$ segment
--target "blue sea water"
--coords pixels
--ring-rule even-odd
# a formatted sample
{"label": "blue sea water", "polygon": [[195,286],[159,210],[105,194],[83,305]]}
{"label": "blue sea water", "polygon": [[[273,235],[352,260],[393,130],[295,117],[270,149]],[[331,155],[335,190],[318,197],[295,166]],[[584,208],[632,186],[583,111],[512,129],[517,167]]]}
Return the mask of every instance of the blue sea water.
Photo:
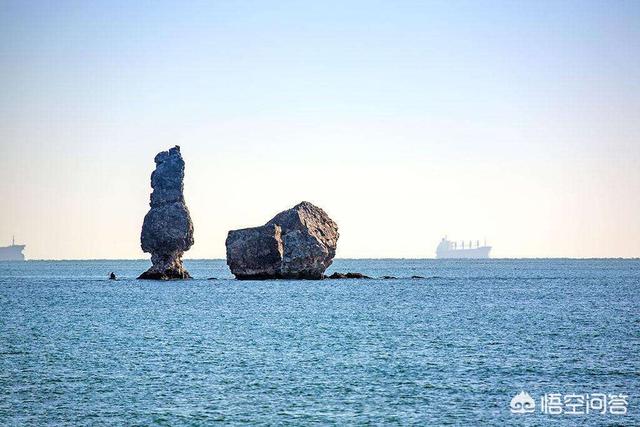
{"label": "blue sea water", "polygon": [[[144,261],[37,261],[0,263],[0,425],[207,425],[217,422],[229,424],[526,425],[640,425],[640,260],[337,260],[329,271],[356,271],[375,276],[399,276],[398,280],[234,281],[222,260],[185,261],[195,280],[176,282],[135,281],[135,277],[150,265]],[[540,413],[540,397],[546,394],[628,394],[627,414],[552,415]],[[508,408],[512,397],[523,390],[538,401],[534,414],[512,414]],[[116,282],[105,279],[112,270],[120,277]]]}

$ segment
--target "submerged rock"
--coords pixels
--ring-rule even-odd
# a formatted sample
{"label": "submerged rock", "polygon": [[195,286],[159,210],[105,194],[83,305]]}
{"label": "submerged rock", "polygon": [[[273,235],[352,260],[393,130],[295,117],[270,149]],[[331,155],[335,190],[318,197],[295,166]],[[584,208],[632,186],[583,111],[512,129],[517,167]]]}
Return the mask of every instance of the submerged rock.
{"label": "submerged rock", "polygon": [[172,279],[187,279],[191,277],[183,265],[182,256],[194,243],[193,232],[193,226],[188,209],[185,203],[183,192],[183,184],[185,163],[182,158],[178,145],[168,151],[160,152],[155,158],[156,168],[151,176],[151,185],[153,189],[150,199],[151,208],[144,218],[141,235],[141,246],[144,252],[151,253],[152,267],[141,275],[139,279],[165,280]]}
{"label": "submerged rock", "polygon": [[308,202],[302,202],[291,209],[281,212],[263,226],[229,231],[226,243],[227,263],[236,278],[242,280],[273,279],[322,279],[324,271],[331,265],[335,252],[339,235],[337,224],[320,208]]}

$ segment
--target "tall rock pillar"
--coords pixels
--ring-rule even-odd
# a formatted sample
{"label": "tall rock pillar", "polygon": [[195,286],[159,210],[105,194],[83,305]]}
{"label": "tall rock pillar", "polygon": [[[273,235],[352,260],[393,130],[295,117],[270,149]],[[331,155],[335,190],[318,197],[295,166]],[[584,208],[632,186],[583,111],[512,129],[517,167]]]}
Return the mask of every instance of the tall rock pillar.
{"label": "tall rock pillar", "polygon": [[176,146],[167,151],[160,152],[155,158],[156,168],[151,175],[151,185],[153,189],[150,198],[150,209],[144,219],[141,234],[141,246],[143,251],[151,254],[152,267],[141,275],[138,279],[166,280],[173,279],[187,279],[191,277],[183,266],[182,255],[194,244],[193,231],[193,226],[188,209],[185,203],[183,192],[183,184],[185,164],[180,152],[180,147]]}

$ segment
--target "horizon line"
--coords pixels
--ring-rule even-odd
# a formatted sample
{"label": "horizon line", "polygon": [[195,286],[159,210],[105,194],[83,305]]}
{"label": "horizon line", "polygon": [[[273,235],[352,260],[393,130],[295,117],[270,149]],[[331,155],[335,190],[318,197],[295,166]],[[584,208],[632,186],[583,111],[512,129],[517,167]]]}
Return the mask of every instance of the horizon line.
{"label": "horizon line", "polygon": [[[634,257],[561,257],[546,257],[507,257],[485,258],[454,258],[416,257],[364,257],[360,258],[354,257],[334,258],[334,260],[423,260],[446,261],[481,261],[518,260],[640,260],[640,256]],[[27,259],[19,261],[0,260],[0,262],[17,262],[40,261],[147,261],[151,262],[149,258],[36,258],[32,259]],[[183,261],[226,261],[226,258],[184,258]]]}

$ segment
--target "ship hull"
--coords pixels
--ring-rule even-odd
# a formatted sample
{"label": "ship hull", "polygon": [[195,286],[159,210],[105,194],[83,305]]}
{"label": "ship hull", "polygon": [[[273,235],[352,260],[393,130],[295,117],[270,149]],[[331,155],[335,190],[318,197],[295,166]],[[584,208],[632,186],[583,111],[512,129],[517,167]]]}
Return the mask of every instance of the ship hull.
{"label": "ship hull", "polygon": [[13,245],[6,247],[0,247],[0,261],[24,261],[25,259],[24,254],[21,252],[25,249],[25,245]]}
{"label": "ship hull", "polygon": [[485,246],[481,247],[468,249],[440,250],[436,252],[436,259],[484,259],[489,258],[489,255],[491,248],[490,246]]}

